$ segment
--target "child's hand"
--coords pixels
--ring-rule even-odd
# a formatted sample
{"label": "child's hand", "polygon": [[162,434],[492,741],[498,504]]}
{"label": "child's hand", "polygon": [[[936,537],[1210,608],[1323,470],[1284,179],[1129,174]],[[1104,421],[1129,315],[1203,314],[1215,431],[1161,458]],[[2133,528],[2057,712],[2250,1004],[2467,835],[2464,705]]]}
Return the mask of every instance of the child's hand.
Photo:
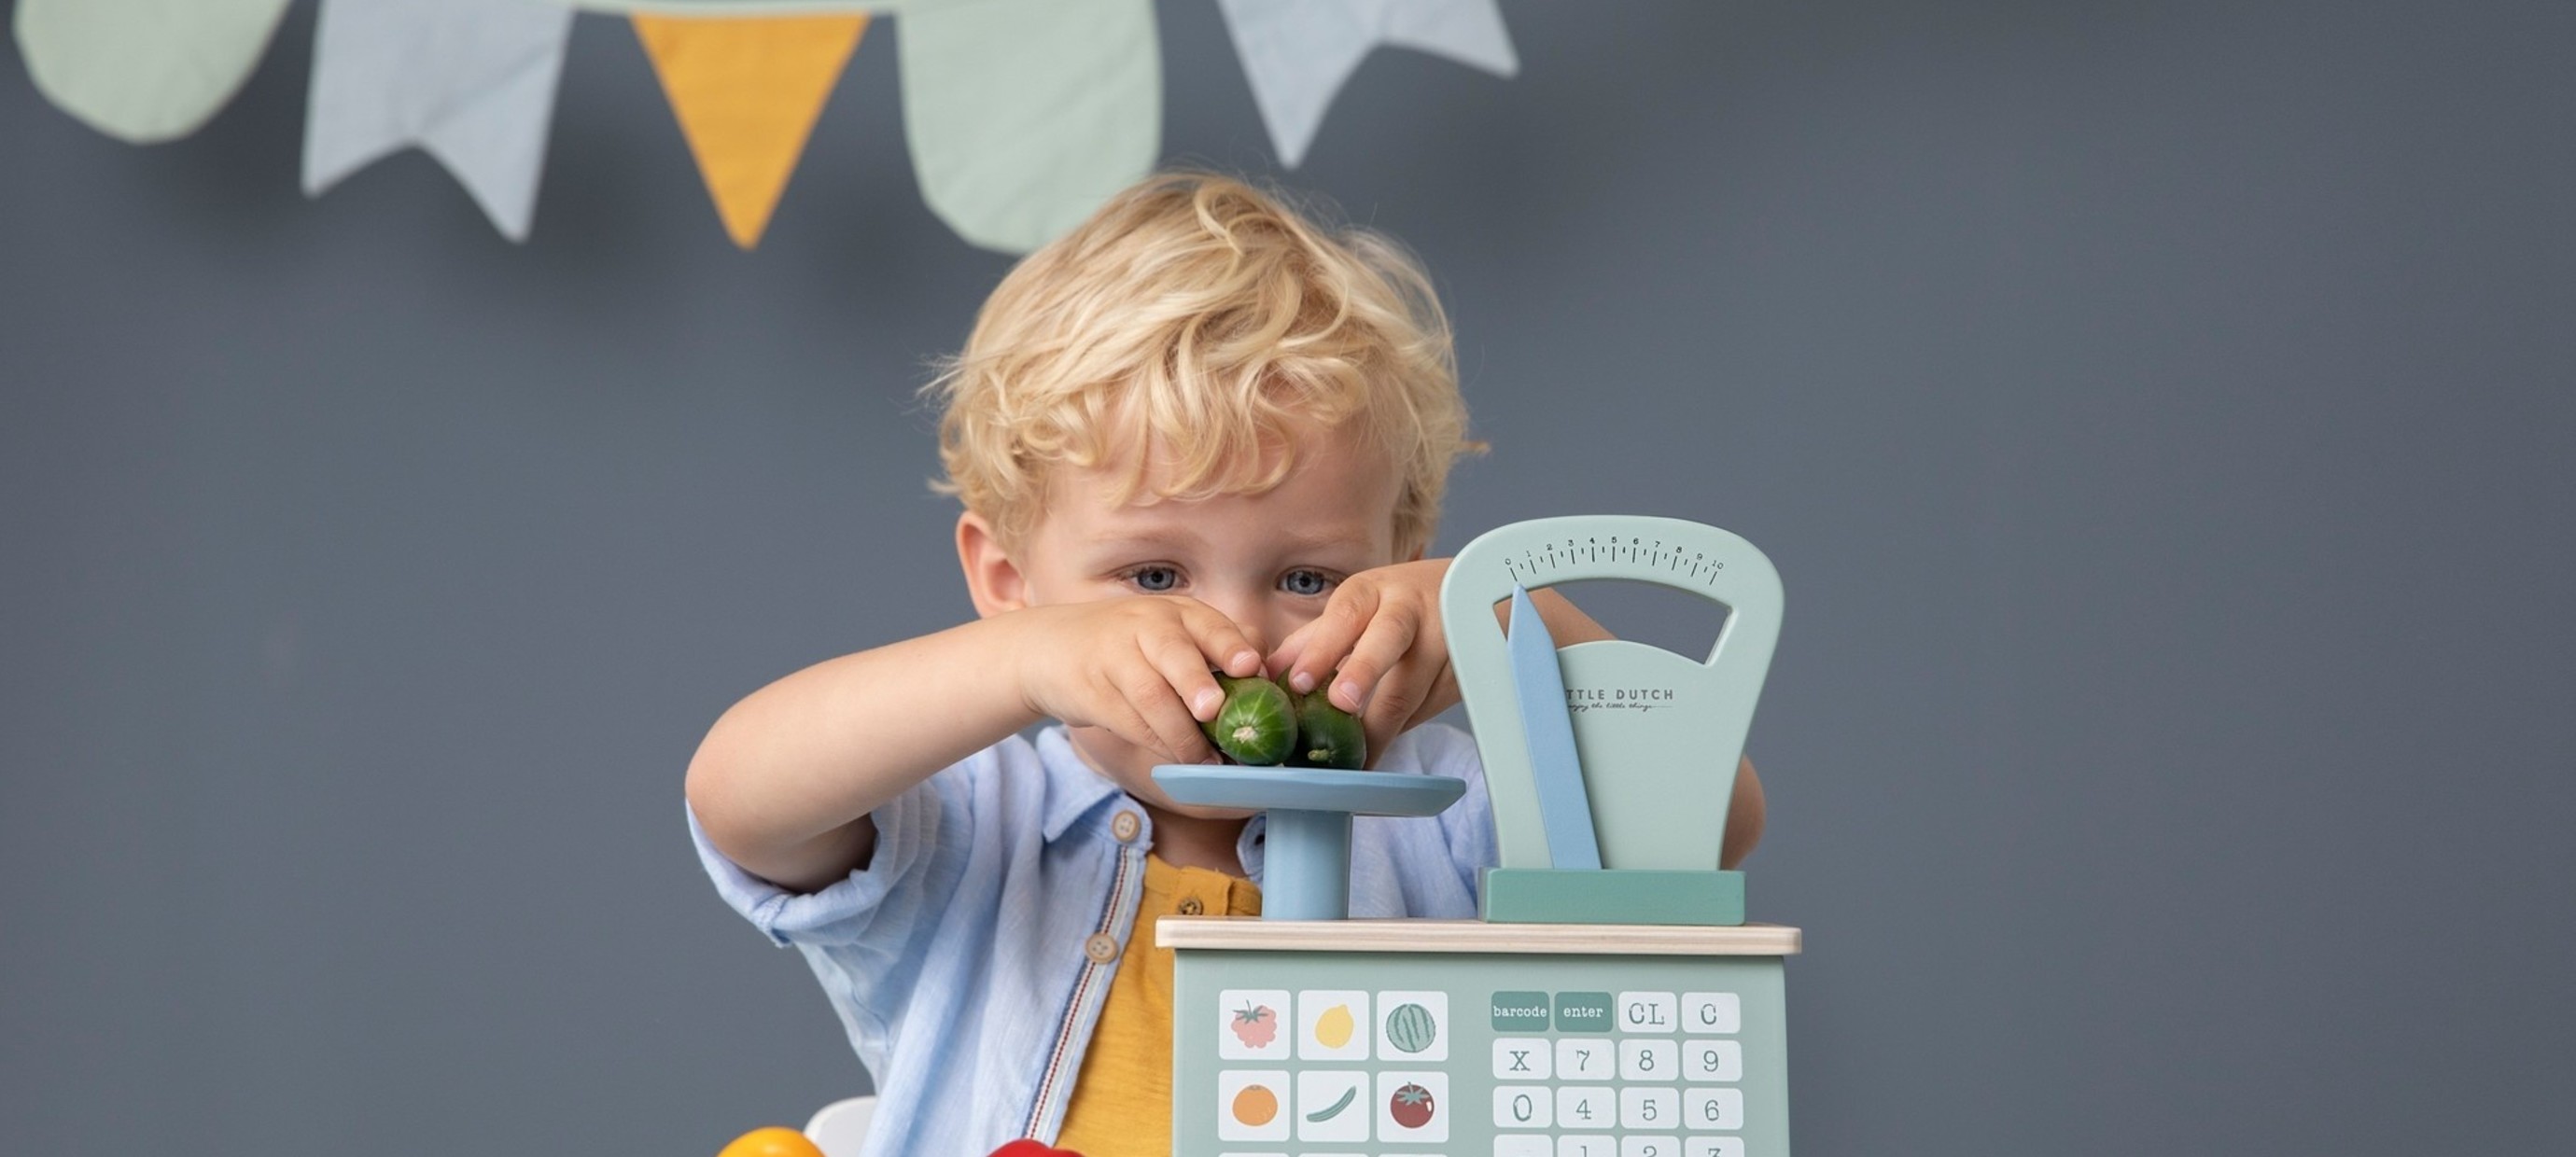
{"label": "child's hand", "polygon": [[1224,695],[1209,672],[1212,667],[1243,677],[1261,670],[1260,652],[1236,623],[1207,604],[1182,595],[1155,595],[1028,608],[1013,612],[1027,633],[1014,648],[1022,697],[1029,710],[1074,726],[1101,726],[1126,743],[1175,763],[1213,762],[1215,753],[1197,723],[1215,717]]}
{"label": "child's hand", "polygon": [[1440,586],[1451,560],[1437,558],[1372,569],[1348,577],[1335,589],[1321,615],[1285,638],[1269,658],[1268,669],[1300,695],[1332,677],[1329,701],[1361,718],[1372,766],[1399,733],[1459,702],[1460,697],[1450,665],[1439,607]]}

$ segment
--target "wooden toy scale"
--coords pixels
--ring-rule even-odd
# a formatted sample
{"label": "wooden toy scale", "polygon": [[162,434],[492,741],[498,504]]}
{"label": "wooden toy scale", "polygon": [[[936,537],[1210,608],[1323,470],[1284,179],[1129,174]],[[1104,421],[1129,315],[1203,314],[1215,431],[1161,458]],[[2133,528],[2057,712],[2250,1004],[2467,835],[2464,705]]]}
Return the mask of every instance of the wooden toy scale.
{"label": "wooden toy scale", "polygon": [[[1778,634],[1782,597],[1776,570],[1749,542],[1712,526],[1655,517],[1593,516],[1524,521],[1481,535],[1454,559],[1443,587],[1444,624],[1492,799],[1500,865],[1484,876],[1480,920],[1347,920],[1350,816],[1436,814],[1460,798],[1462,782],[1439,777],[1275,768],[1161,766],[1153,774],[1180,802],[1267,809],[1263,919],[1163,918],[1156,943],[1175,950],[1174,1157],[1783,1157],[1789,1152],[1782,963],[1801,946],[1798,929],[1744,923],[1742,874],[1719,870],[1720,844],[1736,769]],[[1526,597],[1530,589],[1591,578],[1673,585],[1722,603],[1731,613],[1704,662],[1624,639],[1555,647]],[[1508,634],[1493,609],[1512,604]]]}

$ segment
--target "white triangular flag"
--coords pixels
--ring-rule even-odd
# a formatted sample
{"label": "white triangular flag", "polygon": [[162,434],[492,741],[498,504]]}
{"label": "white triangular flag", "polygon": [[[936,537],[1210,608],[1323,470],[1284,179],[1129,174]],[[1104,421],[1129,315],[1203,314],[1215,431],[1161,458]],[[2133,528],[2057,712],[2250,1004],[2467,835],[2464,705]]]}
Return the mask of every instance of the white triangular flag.
{"label": "white triangular flag", "polygon": [[1335,95],[1371,49],[1383,43],[1437,54],[1506,77],[1516,74],[1517,59],[1495,0],[1219,0],[1265,125],[1286,168],[1299,165]]}
{"label": "white triangular flag", "polygon": [[348,174],[405,147],[418,146],[433,156],[463,184],[499,230],[515,242],[527,237],[573,12],[563,5],[532,0],[324,0],[319,17],[304,155],[303,187],[315,197]]}

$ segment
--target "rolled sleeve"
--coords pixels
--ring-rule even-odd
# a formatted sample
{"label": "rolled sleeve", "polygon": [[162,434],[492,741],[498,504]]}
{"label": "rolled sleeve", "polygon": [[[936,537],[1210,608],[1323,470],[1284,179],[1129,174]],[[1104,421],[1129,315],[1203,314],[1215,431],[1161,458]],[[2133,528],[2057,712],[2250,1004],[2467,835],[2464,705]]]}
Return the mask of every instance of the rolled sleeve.
{"label": "rolled sleeve", "polygon": [[870,814],[878,832],[869,863],[813,893],[794,893],[746,870],[712,845],[692,809],[684,804],[690,835],[701,862],[724,902],[756,927],[776,945],[850,946],[865,938],[890,899],[917,880],[936,843],[941,799],[930,782],[916,785]]}

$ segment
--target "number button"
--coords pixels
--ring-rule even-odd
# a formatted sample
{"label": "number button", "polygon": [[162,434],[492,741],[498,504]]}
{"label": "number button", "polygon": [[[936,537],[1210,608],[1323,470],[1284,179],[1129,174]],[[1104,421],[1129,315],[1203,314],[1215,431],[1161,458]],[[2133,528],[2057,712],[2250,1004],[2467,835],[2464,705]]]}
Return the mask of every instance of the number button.
{"label": "number button", "polygon": [[1621,1128],[1633,1130],[1674,1129],[1681,1105],[1678,1092],[1671,1087],[1624,1087],[1619,1090],[1621,1109]]}
{"label": "number button", "polygon": [[1687,1064],[1686,1079],[1693,1082],[1734,1082],[1742,1079],[1742,1055],[1740,1042],[1733,1040],[1695,1040],[1687,1042],[1684,1051]]}
{"label": "number button", "polygon": [[1676,996],[1669,992],[1622,992],[1617,997],[1618,1026],[1621,1031],[1632,1033],[1673,1033],[1677,1026]]}
{"label": "number button", "polygon": [[1557,1139],[1557,1157],[1616,1157],[1616,1144],[1610,1135],[1564,1135]]}
{"label": "number button", "polygon": [[1746,1157],[1746,1147],[1741,1137],[1690,1137],[1686,1143],[1686,1157]]}
{"label": "number button", "polygon": [[1615,1054],[1611,1042],[1602,1040],[1560,1039],[1555,1042],[1556,1079],[1567,1081],[1605,1081],[1613,1079]]}
{"label": "number button", "polygon": [[1740,1031],[1740,1003],[1738,995],[1733,993],[1684,993],[1682,1000],[1682,1030],[1688,1034],[1733,1035]]}
{"label": "number button", "polygon": [[1497,1081],[1532,1080],[1546,1080],[1551,1078],[1554,1049],[1550,1041],[1537,1038],[1507,1038],[1496,1038],[1492,1047],[1492,1074]]}
{"label": "number button", "polygon": [[1545,1086],[1516,1086],[1506,1085],[1495,1088],[1493,1120],[1497,1129],[1546,1129],[1552,1127],[1554,1100],[1553,1090]]}
{"label": "number button", "polygon": [[1677,1043],[1669,1040],[1622,1040],[1619,1046],[1621,1079],[1632,1081],[1671,1081],[1679,1079],[1675,1074],[1680,1071],[1680,1055]]}
{"label": "number button", "polygon": [[1596,1128],[1607,1129],[1617,1125],[1615,1105],[1610,1088],[1565,1086],[1556,1089],[1558,1127],[1568,1129]]}
{"label": "number button", "polygon": [[1681,1151],[1680,1139],[1675,1136],[1628,1135],[1621,1138],[1621,1157],[1680,1157]]}
{"label": "number button", "polygon": [[1512,1135],[1497,1135],[1494,1141],[1493,1157],[1556,1157],[1552,1139],[1546,1136]]}
{"label": "number button", "polygon": [[1740,1130],[1743,1126],[1743,1095],[1739,1089],[1731,1088],[1690,1089],[1686,1095],[1685,1116],[1686,1127],[1693,1130]]}

